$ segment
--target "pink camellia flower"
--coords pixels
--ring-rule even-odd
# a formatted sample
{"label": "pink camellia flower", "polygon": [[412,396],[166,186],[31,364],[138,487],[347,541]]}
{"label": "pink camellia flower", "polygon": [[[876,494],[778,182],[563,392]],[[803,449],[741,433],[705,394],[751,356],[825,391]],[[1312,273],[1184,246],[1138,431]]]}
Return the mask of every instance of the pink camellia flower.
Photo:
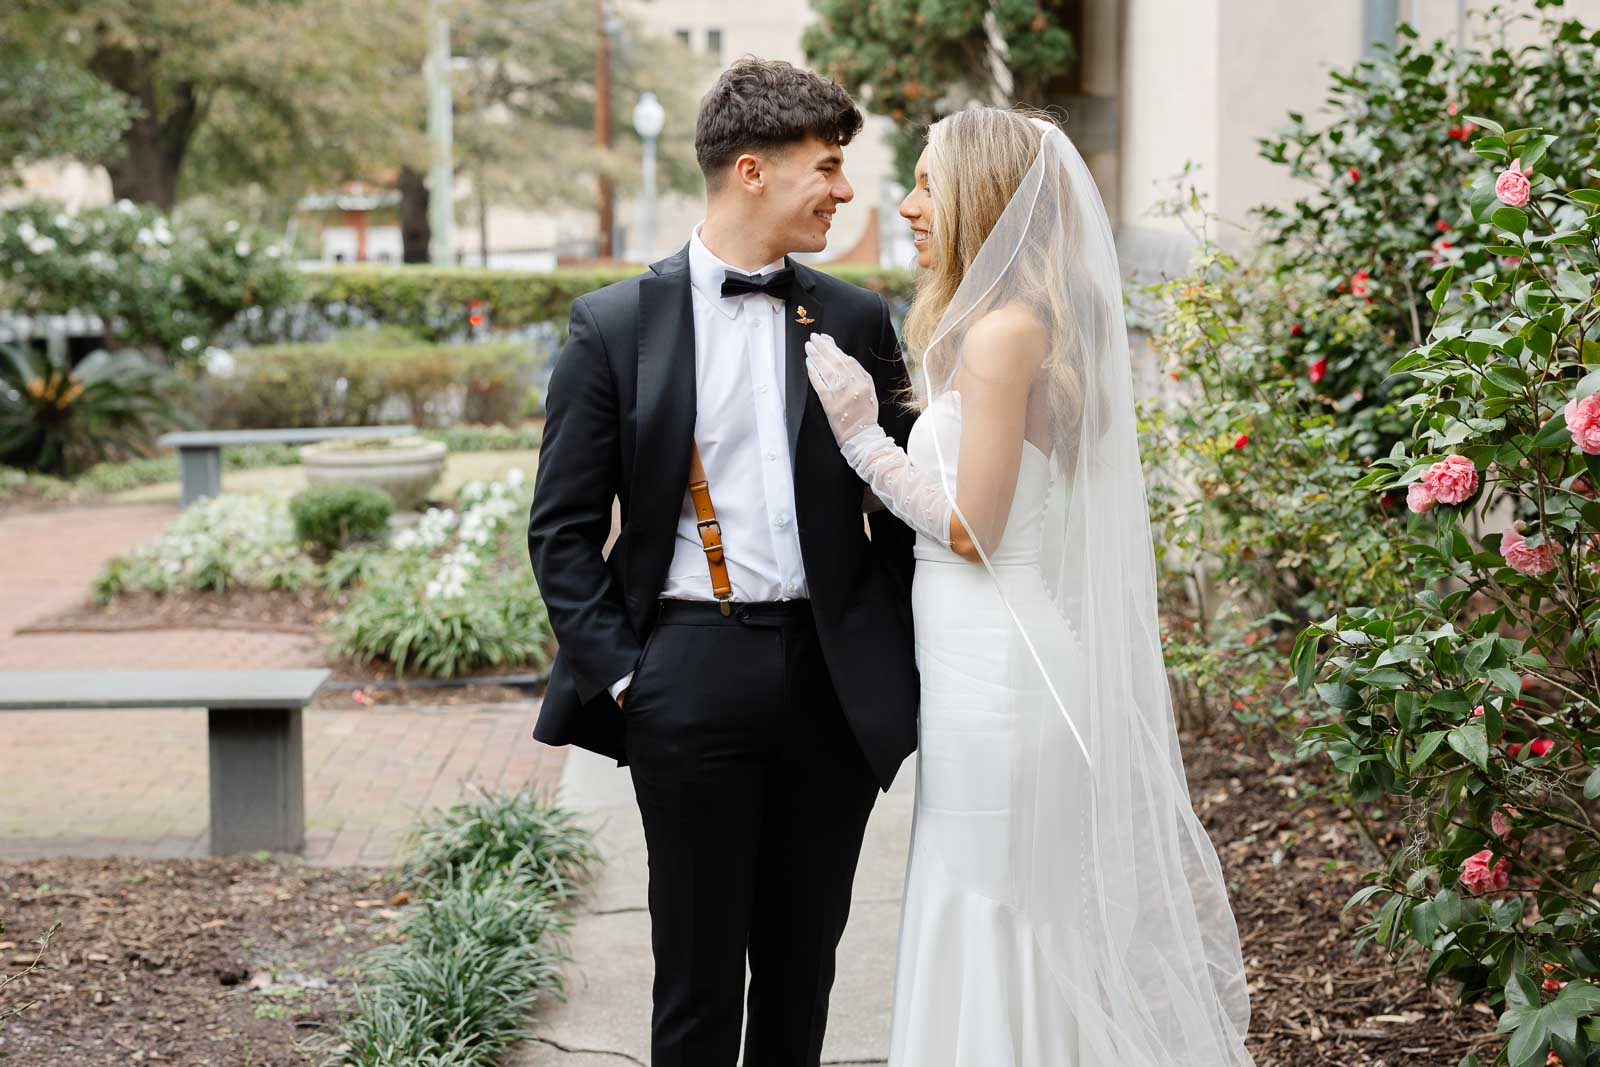
{"label": "pink camellia flower", "polygon": [[1476,895],[1487,891],[1505,889],[1509,884],[1509,861],[1504,858],[1494,862],[1491,850],[1485,849],[1469,857],[1464,863],[1460,878],[1460,886],[1470,894]]}
{"label": "pink camellia flower", "polygon": [[1491,815],[1491,829],[1494,835],[1503,838],[1509,835],[1512,828],[1511,818],[1518,812],[1516,808],[1497,809]]}
{"label": "pink camellia flower", "polygon": [[1560,547],[1548,540],[1536,547],[1529,547],[1523,535],[1514,530],[1507,530],[1502,536],[1500,546],[1501,554],[1509,565],[1520,574],[1531,576],[1542,575],[1555,568],[1555,554]]}
{"label": "pink camellia flower", "polygon": [[1313,383],[1317,383],[1322,380],[1326,372],[1327,361],[1324,357],[1316,360],[1310,364],[1308,371],[1309,380]]}
{"label": "pink camellia flower", "polygon": [[1439,502],[1452,505],[1461,503],[1470,497],[1478,488],[1478,474],[1472,460],[1460,455],[1451,455],[1432,465],[1424,475],[1422,481],[1431,495]]}
{"label": "pink camellia flower", "polygon": [[1366,296],[1370,291],[1368,284],[1370,273],[1364,270],[1355,273],[1350,280],[1350,290],[1353,295],[1360,296]]}
{"label": "pink camellia flower", "polygon": [[1520,159],[1516,159],[1510,168],[1500,174],[1495,184],[1495,195],[1505,204],[1515,207],[1524,207],[1530,199],[1531,185],[1527,175],[1522,171]]}
{"label": "pink camellia flower", "polygon": [[1507,269],[1516,269],[1521,263],[1522,257],[1518,256],[1501,256],[1499,260],[1500,265]]}
{"label": "pink camellia flower", "polygon": [[1600,456],[1600,393],[1583,398],[1570,400],[1564,408],[1565,421],[1575,443],[1583,453]]}
{"label": "pink camellia flower", "polygon": [[1412,483],[1408,488],[1406,499],[1407,507],[1412,513],[1421,514],[1428,512],[1434,505],[1436,501],[1432,493],[1421,481]]}
{"label": "pink camellia flower", "polygon": [[1529,745],[1529,749],[1532,755],[1536,757],[1542,757],[1548,754],[1554,748],[1554,740],[1547,738],[1539,738],[1532,741]]}
{"label": "pink camellia flower", "polygon": [[1485,709],[1483,705],[1478,705],[1473,710],[1473,714],[1475,717],[1485,715]]}

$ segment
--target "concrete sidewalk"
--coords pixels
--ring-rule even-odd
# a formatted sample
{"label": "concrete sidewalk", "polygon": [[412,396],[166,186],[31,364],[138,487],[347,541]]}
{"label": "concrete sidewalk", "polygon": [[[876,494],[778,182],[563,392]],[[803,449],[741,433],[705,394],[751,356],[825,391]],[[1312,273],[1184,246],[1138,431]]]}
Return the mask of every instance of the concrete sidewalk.
{"label": "concrete sidewalk", "polygon": [[[562,798],[597,830],[604,865],[575,923],[570,947],[574,962],[568,967],[569,1001],[539,1012],[531,1023],[535,1037],[508,1060],[508,1067],[615,1067],[619,1064],[647,1065],[652,967],[646,906],[647,868],[643,834],[628,773],[609,760],[574,748],[570,751],[562,779]],[[840,949],[838,974],[832,995],[824,1064],[876,1065],[886,1063],[895,948],[914,795],[914,769],[908,761],[889,794],[880,796],[869,825],[857,878],[850,922]]]}

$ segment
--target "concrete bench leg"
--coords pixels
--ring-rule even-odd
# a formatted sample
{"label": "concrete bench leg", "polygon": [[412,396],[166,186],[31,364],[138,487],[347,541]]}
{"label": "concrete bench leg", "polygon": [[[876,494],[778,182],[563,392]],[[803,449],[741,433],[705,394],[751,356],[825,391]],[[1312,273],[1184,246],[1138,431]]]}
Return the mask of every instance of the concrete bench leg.
{"label": "concrete bench leg", "polygon": [[221,447],[181,447],[179,451],[181,484],[181,505],[187,507],[203,498],[220,496],[221,474]]}
{"label": "concrete bench leg", "polygon": [[210,776],[210,852],[215,855],[260,850],[300,852],[304,845],[304,798],[302,709],[208,709]]}

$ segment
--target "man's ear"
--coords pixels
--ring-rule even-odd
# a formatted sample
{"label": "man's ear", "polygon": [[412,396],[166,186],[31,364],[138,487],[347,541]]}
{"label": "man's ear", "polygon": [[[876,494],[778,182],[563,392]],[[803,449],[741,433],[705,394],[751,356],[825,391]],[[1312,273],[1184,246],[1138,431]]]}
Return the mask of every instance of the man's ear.
{"label": "man's ear", "polygon": [[732,165],[733,184],[749,193],[758,194],[764,189],[766,161],[759,156],[749,153],[742,153]]}

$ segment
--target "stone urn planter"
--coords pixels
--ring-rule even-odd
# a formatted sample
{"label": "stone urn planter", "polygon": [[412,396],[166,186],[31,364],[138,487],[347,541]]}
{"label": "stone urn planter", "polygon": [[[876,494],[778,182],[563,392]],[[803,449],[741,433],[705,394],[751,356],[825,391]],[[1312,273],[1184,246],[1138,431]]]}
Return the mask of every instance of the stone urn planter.
{"label": "stone urn planter", "polygon": [[414,436],[330,440],[300,447],[299,454],[309,484],[359,485],[382,490],[393,498],[397,510],[415,510],[443,474],[447,449],[445,443]]}

